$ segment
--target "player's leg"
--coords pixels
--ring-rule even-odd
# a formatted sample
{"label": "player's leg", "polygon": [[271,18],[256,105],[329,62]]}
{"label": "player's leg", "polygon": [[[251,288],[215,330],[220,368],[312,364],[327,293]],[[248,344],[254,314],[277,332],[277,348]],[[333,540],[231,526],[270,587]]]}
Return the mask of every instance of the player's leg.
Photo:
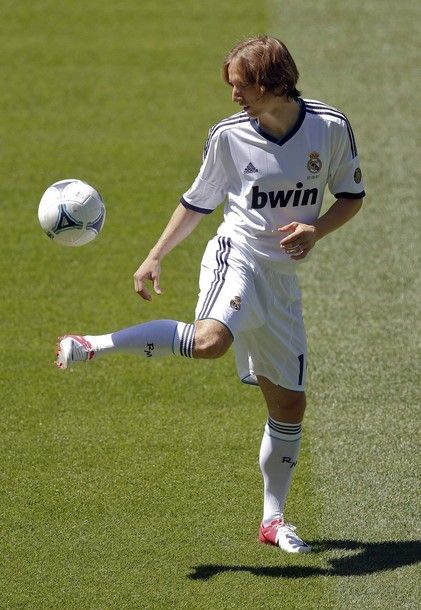
{"label": "player's leg", "polygon": [[301,424],[305,409],[306,356],[307,350],[304,324],[302,316],[299,287],[296,276],[281,275],[267,265],[257,277],[257,298],[270,303],[272,307],[267,307],[264,326],[241,334],[236,341],[237,366],[242,379],[250,381],[257,378],[267,406],[268,416],[260,448],[260,464],[264,485],[264,508],[259,540],[274,544],[289,552],[304,552],[310,550],[284,521],[285,504],[297,464],[301,441]]}
{"label": "player's leg", "polygon": [[212,319],[204,319],[191,324],[172,320],[157,320],[137,325],[104,336],[85,336],[86,340],[93,346],[97,354],[119,351],[136,354],[150,358],[158,358],[174,354],[194,358],[218,358],[225,354],[232,342],[232,336],[229,330],[219,321]]}
{"label": "player's leg", "polygon": [[158,358],[174,354],[178,354],[188,357],[192,357],[195,329],[194,325],[172,320],[155,320],[102,335],[66,335],[59,339],[56,364],[61,368],[67,368],[78,362],[86,361],[96,357],[119,352],[133,353],[146,358]]}
{"label": "player's leg", "polygon": [[[173,320],[157,320],[129,327],[119,331],[102,335],[67,335],[61,338],[58,345],[56,364],[61,368],[67,368],[77,362],[87,361],[95,357],[120,351],[134,353],[147,358],[158,358],[173,354],[193,358],[215,358],[224,354],[232,343],[230,315],[235,314],[241,317],[241,312],[230,307],[230,301],[238,296],[236,276],[244,283],[244,274],[237,274],[230,239],[218,237],[209,242],[202,260],[200,279],[200,294],[196,310],[196,323],[188,324]],[[221,302],[225,306],[219,312]],[[226,324],[223,315],[229,318]]]}
{"label": "player's leg", "polygon": [[61,368],[67,368],[78,362],[83,362],[99,356],[119,352],[133,353],[145,358],[159,358],[171,355],[199,358],[216,358],[222,356],[232,344],[232,335],[225,326],[216,320],[201,320],[193,324],[189,324],[173,320],[157,320],[125,328],[115,332],[102,335],[66,335],[59,340],[57,352],[57,365]]}
{"label": "player's leg", "polygon": [[301,441],[301,425],[306,405],[306,398],[304,392],[293,391],[274,384],[268,379],[262,376],[257,377],[268,408],[268,418],[261,443],[259,461],[264,483],[264,501],[263,518],[260,530],[259,538],[261,542],[274,544],[289,552],[301,553],[309,551],[310,547],[303,542],[294,532],[295,527],[285,524],[284,519],[285,504],[292,480],[293,474],[297,464]]}
{"label": "player's leg", "polygon": [[304,391],[299,391],[291,390],[275,384],[265,377],[258,375],[259,386],[264,396],[268,411],[269,417],[277,421],[282,421],[292,425],[301,423],[304,416],[306,405],[306,396]]}
{"label": "player's leg", "polygon": [[226,353],[233,341],[233,337],[227,326],[215,319],[203,319],[195,322],[195,339],[193,349],[193,358],[213,359],[220,357]]}

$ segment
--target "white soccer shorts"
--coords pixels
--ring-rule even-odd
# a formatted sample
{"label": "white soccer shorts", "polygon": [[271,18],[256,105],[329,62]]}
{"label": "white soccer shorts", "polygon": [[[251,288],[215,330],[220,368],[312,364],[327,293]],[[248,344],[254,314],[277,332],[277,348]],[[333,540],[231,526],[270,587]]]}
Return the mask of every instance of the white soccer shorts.
{"label": "white soccer shorts", "polygon": [[256,375],[265,376],[275,384],[296,391],[304,391],[306,376],[307,350],[305,329],[302,315],[300,290],[296,274],[282,272],[282,262],[256,258],[240,244],[234,244],[229,237],[217,236],[208,243],[202,259],[200,277],[200,290],[196,311],[196,319],[216,319],[225,325],[233,335],[238,374],[244,383],[257,384]]}

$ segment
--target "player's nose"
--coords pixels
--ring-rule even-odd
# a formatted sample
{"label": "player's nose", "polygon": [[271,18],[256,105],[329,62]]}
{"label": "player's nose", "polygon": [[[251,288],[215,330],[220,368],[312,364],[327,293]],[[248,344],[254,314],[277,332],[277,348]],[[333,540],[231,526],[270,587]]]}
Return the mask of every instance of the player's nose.
{"label": "player's nose", "polygon": [[233,86],[232,91],[232,101],[235,102],[240,102],[241,100],[241,95],[239,91],[236,86]]}

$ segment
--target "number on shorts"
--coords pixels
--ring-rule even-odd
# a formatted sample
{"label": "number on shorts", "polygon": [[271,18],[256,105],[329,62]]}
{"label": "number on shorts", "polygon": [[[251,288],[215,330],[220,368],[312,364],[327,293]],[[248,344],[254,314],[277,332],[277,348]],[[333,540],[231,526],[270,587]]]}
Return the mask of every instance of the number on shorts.
{"label": "number on shorts", "polygon": [[299,374],[298,385],[302,385],[303,380],[304,368],[304,354],[300,354],[298,357],[299,363]]}

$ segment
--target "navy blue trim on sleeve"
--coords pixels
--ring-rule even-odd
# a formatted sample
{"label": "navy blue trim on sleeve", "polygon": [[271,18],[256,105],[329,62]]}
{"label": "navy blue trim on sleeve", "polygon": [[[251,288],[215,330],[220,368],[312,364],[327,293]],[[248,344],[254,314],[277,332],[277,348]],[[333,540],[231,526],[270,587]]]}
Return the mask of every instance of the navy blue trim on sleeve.
{"label": "navy blue trim on sleeve", "polygon": [[190,209],[196,212],[204,214],[209,214],[213,212],[213,210],[211,209],[206,209],[197,207],[190,204],[182,197],[181,196],[180,202],[185,208]]}
{"label": "navy blue trim on sleeve", "polygon": [[347,129],[351,147],[352,157],[354,158],[358,155],[354,135],[349,121],[347,117],[336,109],[332,107],[330,107],[323,103],[310,100],[304,100],[307,107],[307,111],[312,114],[327,116],[331,116],[339,118],[345,122]]}
{"label": "navy blue trim on sleeve", "polygon": [[349,193],[345,192],[341,193],[336,193],[333,195],[337,198],[355,199],[359,199],[365,197],[366,195],[365,191],[363,191],[359,193]]}

